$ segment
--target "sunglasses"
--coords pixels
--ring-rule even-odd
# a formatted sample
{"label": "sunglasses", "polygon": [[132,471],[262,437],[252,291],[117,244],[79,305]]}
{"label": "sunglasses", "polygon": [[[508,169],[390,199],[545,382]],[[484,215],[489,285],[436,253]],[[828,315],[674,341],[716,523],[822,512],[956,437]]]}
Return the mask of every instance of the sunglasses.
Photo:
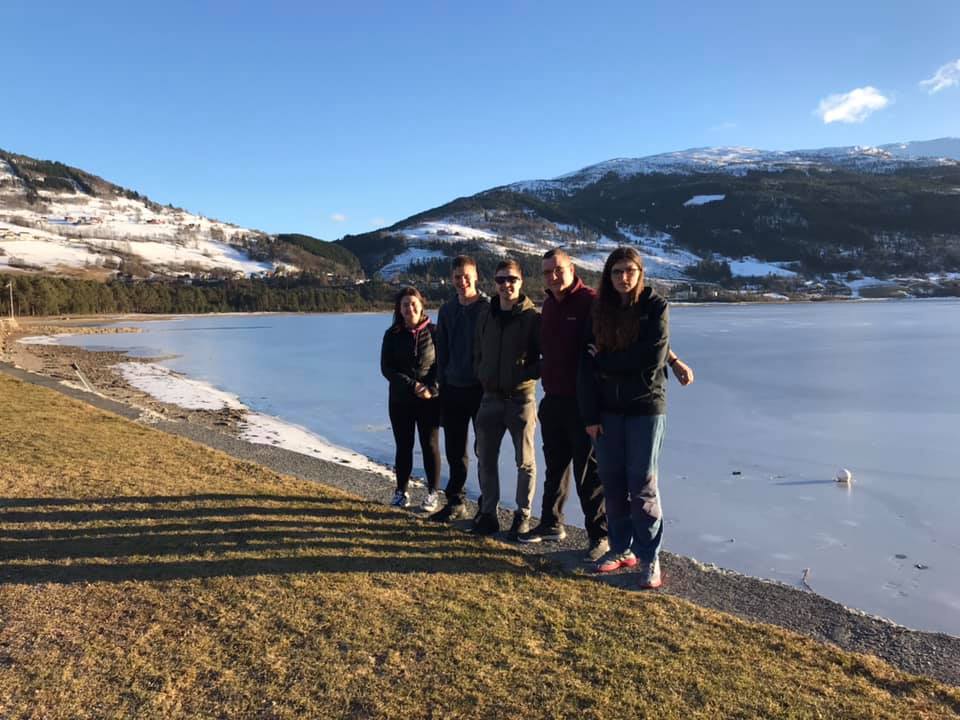
{"label": "sunglasses", "polygon": [[495,276],[494,281],[495,279],[496,284],[501,285],[507,283],[511,284],[515,284],[521,280],[519,277],[510,275],[512,276]]}

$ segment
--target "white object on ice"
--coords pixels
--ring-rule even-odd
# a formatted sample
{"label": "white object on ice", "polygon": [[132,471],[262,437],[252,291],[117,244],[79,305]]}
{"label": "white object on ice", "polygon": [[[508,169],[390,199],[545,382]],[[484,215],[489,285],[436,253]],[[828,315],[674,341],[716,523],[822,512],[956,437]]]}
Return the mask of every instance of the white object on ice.
{"label": "white object on ice", "polygon": [[853,481],[853,476],[850,470],[844,468],[840,468],[836,474],[836,481],[839,483],[851,484]]}

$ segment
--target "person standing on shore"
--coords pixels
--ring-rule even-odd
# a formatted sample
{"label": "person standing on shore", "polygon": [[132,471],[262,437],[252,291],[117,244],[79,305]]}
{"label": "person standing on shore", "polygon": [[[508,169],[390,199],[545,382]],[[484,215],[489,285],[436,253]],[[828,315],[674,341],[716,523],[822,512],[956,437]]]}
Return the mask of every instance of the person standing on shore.
{"label": "person standing on shore", "polygon": [[644,283],[642,258],[633,248],[622,247],[610,253],[603,270],[600,289],[592,313],[592,328],[581,358],[578,382],[578,399],[586,431],[595,444],[609,527],[609,551],[595,566],[599,573],[642,564],[640,587],[653,588],[661,586],[659,555],[663,531],[662,514],[658,484],[658,465],[665,430],[666,394],[666,366],[669,350],[669,317],[667,301]]}
{"label": "person standing on shore", "polygon": [[418,435],[427,478],[428,492],[420,507],[427,512],[435,511],[439,504],[439,486],[440,464],[439,442],[440,408],[434,328],[426,314],[424,300],[417,288],[405,287],[396,295],[393,322],[384,335],[381,350],[381,372],[389,382],[389,415],[396,445],[395,467],[396,479],[396,491],[391,506],[407,507],[409,503],[408,485],[413,466],[414,434]]}
{"label": "person standing on shore", "polygon": [[447,522],[467,517],[468,513],[465,501],[465,490],[469,465],[467,445],[469,424],[473,423],[476,436],[476,418],[483,392],[473,366],[474,342],[478,317],[488,310],[490,300],[477,289],[478,274],[476,261],[470,256],[458,256],[452,262],[451,277],[457,296],[443,304],[439,310],[436,339],[437,347],[437,366],[441,401],[445,451],[450,473],[445,492],[446,504],[440,511],[429,517],[432,521]]}
{"label": "person standing on shore", "polygon": [[516,509],[508,536],[513,540],[529,530],[532,501],[535,489],[536,461],[534,438],[536,420],[535,385],[540,373],[540,315],[532,301],[522,293],[523,277],[520,265],[511,259],[498,264],[495,274],[498,294],[478,319],[474,350],[475,371],[483,388],[483,395],[476,421],[479,473],[482,498],[480,513],[474,521],[473,532],[480,535],[492,535],[499,531],[497,511],[500,495],[498,462],[504,432],[509,432],[513,443],[517,468]]}
{"label": "person standing on shore", "polygon": [[596,292],[581,281],[570,256],[562,248],[547,251],[542,258],[542,268],[546,289],[546,298],[542,307],[540,334],[541,357],[541,376],[544,392],[539,408],[545,467],[545,478],[540,522],[537,527],[519,536],[519,542],[562,541],[566,536],[562,511],[570,489],[571,463],[589,542],[587,559],[593,563],[608,551],[607,527],[603,494],[589,437],[584,431],[576,396],[578,361],[591,316],[591,310]]}

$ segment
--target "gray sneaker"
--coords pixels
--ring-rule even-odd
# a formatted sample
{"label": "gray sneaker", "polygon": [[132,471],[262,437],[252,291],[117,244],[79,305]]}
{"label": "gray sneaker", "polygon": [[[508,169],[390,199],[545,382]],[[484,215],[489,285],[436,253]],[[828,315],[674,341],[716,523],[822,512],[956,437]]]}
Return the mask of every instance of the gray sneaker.
{"label": "gray sneaker", "polygon": [[603,537],[593,541],[590,544],[587,552],[584,556],[584,561],[590,563],[595,563],[609,551],[609,543],[607,538]]}
{"label": "gray sneaker", "polygon": [[652,589],[659,588],[662,583],[659,559],[657,557],[652,563],[646,564],[640,573],[639,587],[642,589]]}
{"label": "gray sneaker", "polygon": [[545,541],[550,542],[560,542],[566,538],[566,532],[564,527],[559,525],[551,526],[545,526],[541,524],[535,528],[518,536],[519,543],[537,543]]}

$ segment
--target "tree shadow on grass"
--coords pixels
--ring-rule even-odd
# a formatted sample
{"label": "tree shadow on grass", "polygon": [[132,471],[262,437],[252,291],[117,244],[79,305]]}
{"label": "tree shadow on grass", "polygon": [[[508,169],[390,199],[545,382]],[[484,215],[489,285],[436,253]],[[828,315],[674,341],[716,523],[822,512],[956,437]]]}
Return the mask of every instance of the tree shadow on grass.
{"label": "tree shadow on grass", "polygon": [[523,572],[527,567],[506,547],[478,540],[439,525],[417,522],[410,516],[369,501],[307,497],[208,494],[204,495],[83,498],[0,498],[0,584],[154,581],[299,573],[448,573]]}

